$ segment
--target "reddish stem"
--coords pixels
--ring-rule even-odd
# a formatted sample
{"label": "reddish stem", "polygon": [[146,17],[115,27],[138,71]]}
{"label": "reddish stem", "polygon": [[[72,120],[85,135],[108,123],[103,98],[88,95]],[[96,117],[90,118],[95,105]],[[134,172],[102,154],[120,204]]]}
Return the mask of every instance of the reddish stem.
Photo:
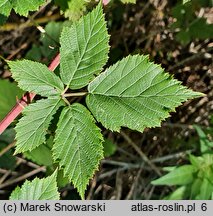
{"label": "reddish stem", "polygon": [[[28,93],[28,92],[19,100],[18,100],[16,104],[11,110],[0,123],[0,133],[1,135],[4,131],[14,120],[22,111],[24,108],[26,106],[32,101],[35,96],[35,94],[33,93]],[[57,66],[58,66],[60,62],[60,58],[59,53],[53,60],[49,66],[49,70],[54,71]]]}

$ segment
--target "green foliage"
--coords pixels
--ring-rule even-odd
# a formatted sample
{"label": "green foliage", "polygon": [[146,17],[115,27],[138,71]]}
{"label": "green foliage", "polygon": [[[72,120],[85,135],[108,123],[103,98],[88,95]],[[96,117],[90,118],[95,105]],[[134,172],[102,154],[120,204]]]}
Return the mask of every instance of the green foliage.
{"label": "green foliage", "polygon": [[[29,159],[36,163],[40,165],[48,166],[52,166],[53,164],[52,152],[51,151],[53,144],[53,138],[52,136],[48,139],[47,139],[46,143],[40,145],[31,151],[24,152],[24,156],[28,159]],[[41,153],[42,151],[42,155]]]}
{"label": "green foliage", "polygon": [[63,89],[64,86],[60,79],[53,73],[51,73],[47,67],[47,66],[37,62],[33,62],[29,60],[24,60],[20,61],[9,61],[8,63],[11,69],[12,75],[14,79],[18,82],[19,87],[26,91],[30,91],[41,95],[46,97],[51,96],[60,95],[60,92],[64,90]]}
{"label": "green foliage", "polygon": [[[136,1],[137,0],[119,0],[123,3],[134,3],[135,5]],[[104,2],[114,2],[116,0],[107,0]]]}
{"label": "green foliage", "polygon": [[68,18],[73,21],[78,20],[83,14],[86,10],[86,7],[88,3],[92,1],[93,0],[65,0],[63,1],[59,0],[55,0],[55,3],[60,6],[62,11],[64,11],[64,14],[66,18]]}
{"label": "green foliage", "polygon": [[152,184],[157,185],[175,185],[179,186],[176,190],[166,197],[166,199],[212,199],[213,187],[213,153],[212,149],[213,145],[201,128],[198,126],[194,126],[198,133],[200,140],[200,148],[202,155],[198,156],[190,155],[189,158],[190,164],[181,166],[170,170],[169,173],[156,180],[152,181]]}
{"label": "green foliage", "polygon": [[59,49],[59,45],[58,47],[59,42],[59,38],[63,25],[63,23],[61,22],[50,22],[44,27],[45,33],[42,34],[39,40],[40,44],[41,45],[33,44],[33,45],[26,55],[26,58],[30,60],[41,61],[43,57],[44,58],[48,60],[50,60],[55,56]]}
{"label": "green foliage", "polygon": [[[65,17],[72,21],[75,21],[79,19],[87,10],[88,6],[92,5],[98,1],[96,0],[62,0],[64,1],[58,0],[54,0],[55,4],[59,5],[64,14]],[[136,0],[119,0],[123,3],[136,3]],[[110,2],[110,0],[107,1]],[[102,1],[104,0],[99,0]]]}
{"label": "green foliage", "polygon": [[103,138],[100,129],[95,125],[95,121],[92,116],[89,112],[82,104],[75,103],[70,106],[64,108],[62,112],[58,123],[58,127],[56,131],[55,142],[53,149],[53,155],[56,161],[58,158],[60,166],[64,167],[64,174],[69,177],[70,181],[72,181],[74,185],[78,190],[81,197],[84,198],[84,192],[89,181],[89,180],[93,175],[95,170],[98,168],[99,162],[103,157],[103,148],[102,144]]}
{"label": "green foliage", "polygon": [[156,180],[152,181],[152,184],[155,185],[170,185],[168,186],[175,185],[181,185],[190,184],[193,180],[193,176],[196,170],[192,165],[184,165],[182,166],[177,168],[172,171],[166,175]]}
{"label": "green foliage", "polygon": [[117,148],[117,147],[111,140],[107,139],[103,142],[104,152],[104,156],[106,157],[110,157],[111,156],[116,152]]}
{"label": "green foliage", "polygon": [[65,11],[68,7],[68,1],[71,1],[69,0],[54,0],[54,3],[59,6],[60,6],[61,10]]}
{"label": "green foliage", "polygon": [[15,130],[13,128],[9,128],[5,130],[0,136],[0,142],[3,143],[9,144],[13,142],[15,138]]}
{"label": "green foliage", "polygon": [[183,186],[179,187],[168,196],[163,199],[170,200],[182,200],[182,198],[183,198],[186,191],[186,186]]}
{"label": "green foliage", "polygon": [[28,51],[25,57],[26,58],[30,60],[39,61],[49,64],[49,63],[56,55],[59,51],[59,38],[63,27],[66,26],[70,26],[71,24],[71,22],[70,21],[58,22],[51,21],[44,27],[45,33],[42,33],[38,43],[37,44],[33,44],[32,48]]}
{"label": "green foliage", "polygon": [[183,0],[183,4],[187,4],[185,3],[192,1],[190,0]]}
{"label": "green foliage", "polygon": [[10,200],[59,200],[60,197],[59,196],[56,179],[57,175],[57,174],[56,170],[52,175],[46,178],[40,179],[36,178],[31,182],[27,180],[22,186],[20,189],[20,187],[16,187],[16,188],[12,193],[10,197]]}
{"label": "green foliage", "polygon": [[213,36],[213,24],[209,24],[207,23],[205,18],[201,17],[197,17],[196,13],[195,12],[201,7],[210,6],[211,4],[206,1],[193,0],[188,2],[188,1],[183,4],[178,4],[173,8],[172,12],[173,16],[177,20],[173,23],[172,28],[175,29],[179,29],[178,33],[176,35],[176,39],[184,45],[186,45],[193,40],[198,39],[205,40],[203,39],[212,38]]}
{"label": "green foliage", "polygon": [[60,74],[63,82],[67,85],[72,89],[78,89],[83,87],[87,85],[94,77],[96,75],[100,73],[108,58],[109,44],[108,46],[109,37],[107,33],[106,23],[104,19],[103,11],[100,5],[90,13],[84,17],[79,20],[79,22],[73,24],[71,28],[65,27],[62,32],[60,40],[61,46],[60,53],[61,57],[60,64]]}
{"label": "green foliage", "polygon": [[7,1],[2,1],[0,4],[0,14],[1,14],[7,17],[7,15],[8,17],[12,8],[12,6],[10,0],[5,0]]}
{"label": "green foliage", "polygon": [[185,165],[178,167],[174,170],[162,177],[152,182],[155,185],[181,185],[172,193],[165,199],[210,199],[213,192],[213,154],[205,154],[200,157],[196,157],[191,154],[190,159],[191,165]]}
{"label": "green foliage", "polygon": [[86,10],[86,5],[87,5],[89,1],[83,0],[71,0],[69,1],[68,2],[68,9],[66,9],[65,13],[65,17],[69,18],[71,20],[78,20],[83,14]]}
{"label": "green foliage", "polygon": [[121,2],[126,3],[136,3],[136,0],[121,0]]}
{"label": "green foliage", "polygon": [[27,16],[29,11],[34,11],[38,9],[38,7],[45,3],[45,0],[2,0],[4,1],[0,3],[0,14],[2,14],[6,16],[9,16],[11,9],[14,9],[16,13],[21,14],[19,15]]}
{"label": "green foliage", "polygon": [[[54,160],[54,166],[51,165],[52,161],[47,164],[53,167],[59,166],[64,176],[64,182],[60,174],[62,185],[69,179],[78,190],[82,199],[83,197],[89,180],[97,169],[101,159],[103,158],[103,138],[99,128],[96,125],[94,117],[106,127],[112,130],[118,131],[120,127],[125,126],[142,132],[145,127],[153,127],[160,126],[161,121],[168,117],[170,112],[172,111],[183,102],[190,98],[201,96],[203,94],[194,92],[181,85],[180,82],[174,79],[159,66],[149,61],[147,56],[140,55],[129,56],[107,69],[99,75],[107,61],[109,49],[109,38],[103,12],[101,2],[93,11],[76,22],[70,27],[64,27],[60,40],[61,47],[60,52],[60,78],[53,73],[51,73],[45,65],[27,60],[9,62],[13,76],[20,86],[25,90],[32,91],[43,96],[48,98],[37,101],[26,108],[21,119],[15,128],[17,133],[16,153],[21,152],[26,152],[26,156],[43,164],[43,158],[38,158],[38,151],[43,151],[47,146],[52,152]],[[68,97],[86,95],[86,103],[94,116],[93,117],[86,107],[78,103],[70,104],[73,100]],[[17,189],[12,196],[18,199],[27,196],[25,190]],[[53,128],[49,131],[52,120],[57,121],[53,117],[57,111],[60,115],[55,131]],[[53,147],[46,144],[47,135],[50,136],[55,134]],[[88,93],[72,91],[86,86],[88,84]],[[22,196],[16,196],[20,191],[24,191]],[[30,182],[27,182],[24,188],[29,186]],[[33,184],[40,184],[37,179]],[[50,152],[46,156],[51,159]]]}
{"label": "green foliage", "polygon": [[[14,151],[10,150],[8,151],[1,156],[0,157],[0,168],[5,169],[13,170],[14,169],[16,164],[16,160],[14,156],[13,157],[13,152]],[[2,143],[0,142],[0,152],[10,144],[9,142],[8,144]]]}
{"label": "green foliage", "polygon": [[17,132],[16,137],[17,142],[16,145],[16,153],[24,152],[27,151],[31,151],[40,145],[44,143],[45,143],[45,137],[47,133],[48,128],[53,117],[59,107],[63,105],[63,103],[60,98],[50,98],[48,99],[44,99],[40,100],[35,103],[31,104],[27,107],[25,109],[23,113],[24,115],[16,126],[15,128]]}
{"label": "green foliage", "polygon": [[[1,156],[0,157],[0,168],[13,170],[15,167],[16,163],[16,159],[13,153],[12,149],[10,149]],[[14,141],[15,136],[15,132],[13,128],[8,128],[10,129],[5,130],[3,134],[0,135],[0,152],[10,144]]]}
{"label": "green foliage", "polygon": [[197,96],[201,96],[201,94],[195,93],[180,85],[180,82],[174,79],[166,73],[164,71],[159,65],[149,62],[148,56],[142,56],[137,55],[133,56],[129,56],[109,68],[104,72],[93,80],[88,86],[89,94],[86,101],[89,108],[97,120],[99,121],[107,128],[114,131],[119,131],[121,126],[126,127],[143,132],[144,128],[160,126],[161,121],[169,116],[169,112],[174,111],[174,109],[184,101]]}
{"label": "green foliage", "polygon": [[24,92],[20,89],[19,89],[15,83],[12,83],[7,80],[0,80],[0,100],[1,104],[0,115],[0,120],[2,120],[5,116],[16,103],[18,97],[19,98],[20,98]]}
{"label": "green foliage", "polygon": [[213,141],[212,141],[208,139],[208,135],[202,130],[200,126],[196,125],[194,125],[194,127],[196,130],[199,136],[200,144],[200,151],[202,154],[210,152],[212,152],[213,145]]}

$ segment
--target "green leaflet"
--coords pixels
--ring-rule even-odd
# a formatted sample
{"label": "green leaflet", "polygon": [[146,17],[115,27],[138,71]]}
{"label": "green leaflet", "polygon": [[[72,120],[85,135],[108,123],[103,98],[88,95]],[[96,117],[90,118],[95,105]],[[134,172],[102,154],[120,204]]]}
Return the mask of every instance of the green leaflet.
{"label": "green leaflet", "polygon": [[19,86],[24,90],[33,92],[42,96],[49,96],[60,95],[64,88],[62,81],[44,65],[40,63],[31,61],[29,60],[22,60],[20,61],[9,61],[8,63],[11,69],[12,74],[13,78],[17,81]]}
{"label": "green leaflet", "polygon": [[0,4],[0,14],[5,14],[3,15],[9,16],[11,9],[14,9],[16,13],[21,14],[19,15],[27,16],[29,11],[34,11],[38,9],[44,2],[45,4],[45,0],[1,0],[2,2]]}
{"label": "green leaflet", "polygon": [[6,16],[10,16],[9,15],[12,8],[12,6],[9,0],[2,0],[2,2],[0,4],[0,14],[2,14]]}
{"label": "green leaflet", "polygon": [[27,107],[25,108],[23,114],[25,115],[20,120],[16,126],[15,129],[17,133],[16,136],[17,143],[16,144],[16,151],[15,153],[25,152],[26,151],[30,151],[34,149],[45,142],[45,135],[47,134],[47,130],[54,114],[55,114],[58,108],[64,104],[61,100],[62,99],[54,98],[50,98],[48,99],[44,99],[40,100],[35,103],[31,104]]}
{"label": "green leaflet", "polygon": [[[54,58],[59,51],[59,37],[60,37],[63,26],[66,26],[71,25],[69,21],[59,22],[51,21],[44,27],[45,33],[41,34],[38,44],[33,44],[32,48],[28,51],[25,57],[26,58],[30,60],[36,61],[40,61],[42,60],[45,64],[47,63]],[[44,60],[45,58],[45,62]]]}
{"label": "green leaflet", "polygon": [[56,179],[57,175],[57,171],[55,171],[52,175],[46,178],[40,179],[36,178],[32,181],[31,182],[27,180],[25,182],[22,186],[20,189],[20,187],[16,187],[16,188],[12,193],[10,197],[10,200],[59,200],[60,197],[59,196]]}
{"label": "green leaflet", "polygon": [[71,180],[74,185],[78,190],[80,195],[83,199],[87,184],[89,183],[89,179],[93,176],[94,172],[98,167],[100,161],[103,157],[103,148],[102,144],[103,138],[99,128],[95,125],[95,121],[89,111],[81,104],[75,103],[69,107],[65,107],[62,112],[58,123],[58,127],[56,131],[55,142],[53,148],[53,156],[55,160],[59,159],[59,163],[61,167],[64,167],[64,174]]}
{"label": "green leaflet", "polygon": [[95,74],[99,74],[100,73],[108,58],[109,47],[108,43],[109,37],[107,32],[106,23],[104,19],[103,10],[100,3],[92,12],[87,15],[83,17],[77,22],[73,24],[71,28],[65,27],[62,32],[60,40],[61,47],[60,52],[60,74],[63,82],[67,85],[72,89],[78,89],[85,86],[93,79]]}
{"label": "green leaflet", "polygon": [[153,185],[185,185],[191,183],[193,180],[194,179],[193,174],[197,172],[197,170],[193,167],[195,166],[189,165],[184,165],[175,169],[169,173],[161,177],[160,178],[153,181],[152,182]]}
{"label": "green leaflet", "polygon": [[88,88],[89,94],[86,99],[86,102],[89,108],[97,120],[102,123],[105,127],[115,131],[119,131],[120,127],[123,126],[142,132],[146,127],[151,127],[160,126],[161,121],[168,117],[170,112],[175,110],[175,108],[188,99],[203,95],[200,93],[194,92],[181,85],[181,83],[174,79],[159,66],[149,61],[147,56],[139,55],[129,56],[111,67],[97,77],[89,84]]}

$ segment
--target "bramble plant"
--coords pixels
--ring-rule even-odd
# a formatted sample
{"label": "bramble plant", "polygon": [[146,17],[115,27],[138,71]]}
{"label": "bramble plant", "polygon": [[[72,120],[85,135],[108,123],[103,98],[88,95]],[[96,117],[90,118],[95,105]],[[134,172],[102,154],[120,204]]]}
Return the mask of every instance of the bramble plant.
{"label": "bramble plant", "polygon": [[[48,145],[51,150],[49,156],[55,165],[55,172],[45,179],[36,179],[31,182],[27,181],[21,188],[17,188],[11,195],[10,199],[60,199],[57,190],[57,169],[63,172],[64,178],[71,182],[78,191],[83,200],[85,191],[90,180],[98,168],[100,161],[103,157],[103,143],[104,139],[100,129],[96,124],[96,121],[100,122],[104,127],[113,131],[119,131],[121,127],[125,127],[142,132],[146,128],[160,126],[161,122],[169,117],[169,113],[175,111],[175,108],[188,99],[202,96],[202,94],[188,89],[166,72],[160,66],[149,61],[148,56],[140,55],[130,55],[110,67],[103,70],[108,58],[109,48],[109,38],[101,2],[96,8],[78,21],[73,23],[71,27],[63,27],[60,39],[60,77],[50,71],[47,66],[40,63],[28,60],[8,61],[13,76],[21,89],[40,95],[44,98],[26,107],[20,120],[16,126],[16,148],[15,153],[28,153],[37,150],[42,146],[46,146],[49,138],[54,136],[53,146]],[[86,96],[85,105],[76,102],[72,104],[69,98]],[[55,113],[60,114],[56,129],[50,128],[51,123],[57,120]],[[78,90],[87,87],[87,92]]]}

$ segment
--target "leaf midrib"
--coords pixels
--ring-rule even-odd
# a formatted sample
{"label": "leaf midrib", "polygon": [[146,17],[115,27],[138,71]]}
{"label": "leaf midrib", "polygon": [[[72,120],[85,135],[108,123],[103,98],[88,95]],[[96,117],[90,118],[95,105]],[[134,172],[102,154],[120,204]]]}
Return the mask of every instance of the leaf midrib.
{"label": "leaf midrib", "polygon": [[[80,56],[79,60],[76,65],[76,67],[68,83],[68,86],[70,86],[73,79],[73,78],[78,70],[79,67],[85,54],[87,53],[86,50],[88,46],[89,42],[91,39],[91,35],[93,31],[95,26],[96,26],[97,22],[98,21],[96,21],[93,26],[92,26],[88,36],[87,40],[85,40],[86,44],[81,56]],[[77,42],[78,48],[79,51],[79,41]],[[86,24],[83,22],[83,26]],[[89,17],[90,19],[91,22],[91,16]],[[97,14],[96,17],[94,19],[98,18],[97,17]],[[85,34],[84,33],[84,37],[85,39]],[[76,25],[74,25],[75,27],[76,29]],[[83,20],[81,21],[85,21]],[[102,19],[102,16],[101,17]],[[77,34],[77,31],[76,32]],[[80,54],[80,51],[79,52]]]}

